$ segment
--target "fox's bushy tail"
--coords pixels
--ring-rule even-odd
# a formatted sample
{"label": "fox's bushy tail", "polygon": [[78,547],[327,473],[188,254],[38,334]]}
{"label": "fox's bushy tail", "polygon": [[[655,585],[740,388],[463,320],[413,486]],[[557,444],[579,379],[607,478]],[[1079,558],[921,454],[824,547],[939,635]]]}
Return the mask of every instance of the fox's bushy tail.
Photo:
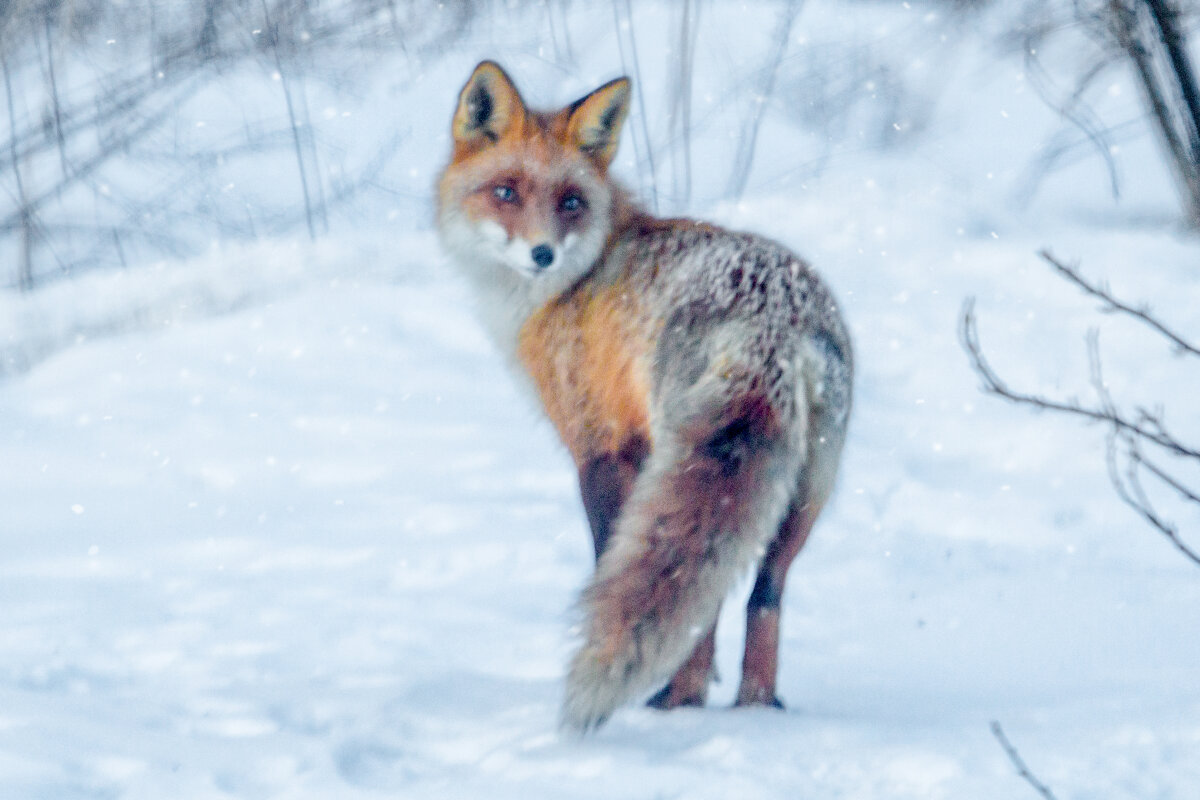
{"label": "fox's bushy tail", "polygon": [[563,727],[584,731],[598,726],[619,706],[657,688],[673,674],[714,621],[722,599],[747,568],[762,555],[788,504],[803,456],[803,416],[793,406],[798,398],[788,397],[784,402],[763,392],[745,391],[730,397],[728,384],[689,410],[684,403],[665,413],[674,420],[655,433],[654,449],[628,498],[609,546],[598,563],[595,576],[582,595],[583,641],[570,666],[562,715]]}

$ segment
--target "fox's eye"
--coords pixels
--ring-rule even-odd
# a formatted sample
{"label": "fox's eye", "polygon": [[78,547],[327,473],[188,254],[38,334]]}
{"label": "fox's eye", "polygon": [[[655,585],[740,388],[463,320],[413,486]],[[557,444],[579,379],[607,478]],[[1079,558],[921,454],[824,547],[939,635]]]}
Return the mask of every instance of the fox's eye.
{"label": "fox's eye", "polygon": [[583,198],[577,194],[567,194],[559,201],[559,210],[570,213],[582,210],[585,204]]}
{"label": "fox's eye", "polygon": [[516,191],[510,186],[502,184],[493,188],[493,195],[502,202],[513,202],[516,198]]}

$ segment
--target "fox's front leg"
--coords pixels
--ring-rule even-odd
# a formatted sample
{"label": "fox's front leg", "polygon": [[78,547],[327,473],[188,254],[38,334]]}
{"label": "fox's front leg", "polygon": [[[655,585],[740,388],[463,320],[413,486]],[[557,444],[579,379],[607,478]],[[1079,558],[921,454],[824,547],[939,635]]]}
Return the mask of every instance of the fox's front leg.
{"label": "fox's front leg", "polygon": [[[581,494],[593,537],[596,560],[600,558],[649,449],[645,439],[632,436],[619,451],[601,454],[588,460],[580,471]],[[666,709],[682,706],[702,706],[706,700],[708,684],[715,678],[712,664],[715,647],[715,621],[705,636],[701,638],[692,654],[666,686],[649,700],[649,706]]]}
{"label": "fox's front leg", "polygon": [[628,438],[620,449],[614,452],[607,452],[588,458],[579,471],[579,476],[582,499],[593,537],[595,557],[598,561],[606,546],[616,521],[649,452],[649,444],[645,438],[635,435]]}

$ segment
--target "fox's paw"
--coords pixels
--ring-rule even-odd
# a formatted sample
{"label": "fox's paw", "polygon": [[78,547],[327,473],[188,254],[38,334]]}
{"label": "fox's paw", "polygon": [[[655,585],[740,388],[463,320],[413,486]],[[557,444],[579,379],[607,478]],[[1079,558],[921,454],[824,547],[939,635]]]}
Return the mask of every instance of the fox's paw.
{"label": "fox's paw", "polygon": [[780,710],[786,710],[785,705],[773,691],[763,687],[750,687],[743,685],[739,691],[738,696],[734,704],[735,707],[755,707],[772,708]]}
{"label": "fox's paw", "polygon": [[701,707],[705,705],[707,692],[705,687],[690,692],[679,690],[673,683],[666,686],[647,701],[647,707],[663,710],[668,710],[680,707]]}

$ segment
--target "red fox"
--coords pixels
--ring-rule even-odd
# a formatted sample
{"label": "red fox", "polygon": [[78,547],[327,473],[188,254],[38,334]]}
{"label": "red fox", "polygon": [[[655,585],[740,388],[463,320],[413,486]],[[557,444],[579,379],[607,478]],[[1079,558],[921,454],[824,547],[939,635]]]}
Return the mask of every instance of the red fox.
{"label": "red fox", "polygon": [[753,564],[759,568],[747,609],[746,645],[737,705],[782,706],[776,694],[780,602],[788,568],[831,492],[851,409],[852,357],[848,332],[831,293],[804,261],[773,241],[688,219],[659,219],[638,208],[607,174],[631,100],[631,82],[619,77],[557,112],[532,112],[497,63],[480,63],[462,90],[452,121],[453,153],[439,180],[436,219],[442,244],[468,277],[488,331],[516,369],[526,374],[577,465],[583,503],[594,538],[596,573],[581,595],[582,642],[570,665],[560,720],[565,728],[585,731],[600,725],[621,705],[644,696],[659,709],[704,704],[713,669],[715,625],[723,597]]}

